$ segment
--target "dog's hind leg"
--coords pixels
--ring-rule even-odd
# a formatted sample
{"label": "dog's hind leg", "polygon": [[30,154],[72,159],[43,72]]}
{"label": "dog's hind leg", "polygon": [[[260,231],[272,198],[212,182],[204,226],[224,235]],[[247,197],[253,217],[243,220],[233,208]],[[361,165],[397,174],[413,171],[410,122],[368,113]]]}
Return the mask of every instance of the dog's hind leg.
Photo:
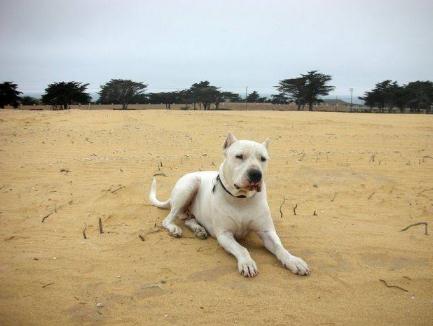
{"label": "dog's hind leg", "polygon": [[190,230],[194,232],[195,236],[203,240],[207,239],[208,234],[207,233],[206,229],[198,223],[196,219],[193,217],[189,217],[189,218],[185,220],[185,224]]}
{"label": "dog's hind leg", "polygon": [[190,204],[197,192],[200,184],[200,178],[196,176],[192,175],[186,175],[179,180],[174,187],[170,198],[171,210],[167,217],[162,222],[163,227],[167,229],[170,234],[175,237],[181,237],[182,233],[182,229],[173,222],[178,217],[182,218],[185,212],[188,208]]}

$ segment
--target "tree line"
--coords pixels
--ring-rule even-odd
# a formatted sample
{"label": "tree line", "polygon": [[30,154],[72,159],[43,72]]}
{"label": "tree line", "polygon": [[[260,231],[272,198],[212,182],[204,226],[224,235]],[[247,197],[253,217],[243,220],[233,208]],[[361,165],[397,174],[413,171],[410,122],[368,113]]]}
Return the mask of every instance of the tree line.
{"label": "tree line", "polygon": [[[275,88],[278,92],[269,98],[261,97],[258,92],[253,91],[243,100],[239,94],[221,90],[207,81],[202,81],[193,84],[187,89],[177,91],[145,93],[148,85],[142,82],[122,79],[113,79],[100,86],[99,97],[96,103],[121,105],[126,110],[129,104],[163,104],[170,110],[172,104],[184,104],[186,109],[191,105],[193,109],[211,110],[211,105],[217,110],[222,102],[234,102],[287,104],[292,103],[296,104],[298,111],[307,107],[311,112],[315,105],[323,102],[322,97],[327,95],[336,88],[329,84],[333,78],[329,75],[320,73],[316,71],[310,71],[297,77],[281,80]],[[359,97],[370,108],[377,107],[380,112],[394,112],[394,107],[403,113],[407,107],[410,112],[422,112],[431,113],[433,101],[433,81],[417,81],[401,86],[395,81],[387,80],[377,84],[374,89],[365,93],[364,97]],[[20,105],[27,105],[42,104],[49,105],[56,109],[67,109],[74,104],[87,104],[93,102],[90,94],[86,92],[89,84],[73,81],[69,82],[57,82],[49,84],[40,100],[27,96],[22,96],[17,84],[10,82],[0,83],[0,109],[9,104],[16,108]]]}
{"label": "tree line", "polygon": [[409,82],[408,84],[400,86],[396,81],[386,80],[376,84],[374,89],[365,93],[364,97],[359,98],[364,101],[366,106],[369,106],[370,108],[377,107],[380,112],[394,112],[394,108],[403,113],[408,107],[411,113],[419,113],[423,111],[430,114],[432,112],[433,96],[433,81],[421,81]]}

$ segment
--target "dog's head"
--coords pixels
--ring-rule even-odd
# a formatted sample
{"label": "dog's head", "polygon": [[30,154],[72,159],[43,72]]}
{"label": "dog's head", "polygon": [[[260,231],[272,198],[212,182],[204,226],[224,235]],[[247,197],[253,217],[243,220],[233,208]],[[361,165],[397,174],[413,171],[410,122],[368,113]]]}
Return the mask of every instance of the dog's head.
{"label": "dog's head", "polygon": [[260,192],[262,187],[263,180],[265,176],[267,164],[269,157],[267,149],[269,142],[269,138],[262,143],[260,143],[248,140],[238,140],[233,134],[229,133],[224,144],[224,150],[225,160],[222,166],[224,179],[227,186],[236,189],[238,194],[242,193],[246,194],[250,192]]}

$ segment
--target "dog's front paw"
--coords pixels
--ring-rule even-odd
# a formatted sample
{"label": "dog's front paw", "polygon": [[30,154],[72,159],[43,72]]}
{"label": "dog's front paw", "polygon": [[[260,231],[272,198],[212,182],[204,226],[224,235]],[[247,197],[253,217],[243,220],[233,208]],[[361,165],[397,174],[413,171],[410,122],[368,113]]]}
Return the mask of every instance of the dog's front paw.
{"label": "dog's front paw", "polygon": [[298,257],[292,255],[288,255],[282,261],[283,265],[293,273],[299,275],[305,276],[310,274],[310,270],[306,262],[302,259]]}
{"label": "dog's front paw", "polygon": [[207,239],[208,235],[206,230],[202,227],[201,228],[194,231],[195,236],[200,239],[204,240]]}
{"label": "dog's front paw", "polygon": [[253,277],[257,275],[258,273],[257,265],[256,265],[255,261],[250,258],[251,259],[239,261],[238,264],[238,269],[241,275],[242,275],[245,277]]}
{"label": "dog's front paw", "polygon": [[171,236],[176,237],[178,238],[182,236],[182,229],[178,226],[174,224],[169,224],[171,225],[167,225],[166,228]]}

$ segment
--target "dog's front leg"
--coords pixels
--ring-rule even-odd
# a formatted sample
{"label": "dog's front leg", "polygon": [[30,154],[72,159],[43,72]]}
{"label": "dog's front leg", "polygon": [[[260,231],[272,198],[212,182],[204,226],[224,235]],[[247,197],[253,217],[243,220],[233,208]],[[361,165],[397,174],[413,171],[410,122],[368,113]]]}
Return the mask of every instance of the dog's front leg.
{"label": "dog's front leg", "polygon": [[238,269],[241,274],[246,277],[253,277],[257,275],[258,271],[256,264],[250,255],[246,248],[240,245],[235,239],[232,233],[227,231],[221,233],[217,235],[217,239],[220,245],[228,252],[235,256],[237,260],[238,264]]}
{"label": "dog's front leg", "polygon": [[258,234],[263,241],[266,248],[275,255],[282,264],[288,269],[295,274],[302,275],[309,275],[310,271],[308,265],[302,259],[291,254],[283,247],[282,243],[275,230],[269,230],[265,231],[259,231]]}

